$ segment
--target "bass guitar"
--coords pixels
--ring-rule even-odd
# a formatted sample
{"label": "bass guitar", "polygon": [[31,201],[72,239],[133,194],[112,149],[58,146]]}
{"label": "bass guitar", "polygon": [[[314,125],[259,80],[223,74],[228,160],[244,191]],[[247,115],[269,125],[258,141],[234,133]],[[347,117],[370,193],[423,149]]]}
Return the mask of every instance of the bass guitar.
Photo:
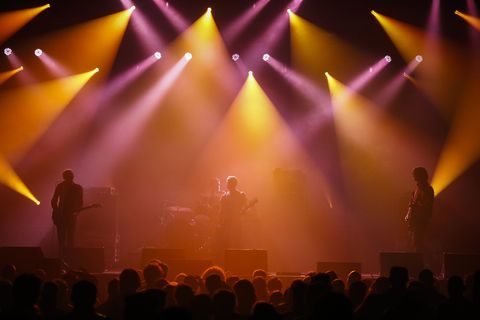
{"label": "bass guitar", "polygon": [[[61,224],[62,213],[60,209],[58,208],[52,210],[52,219],[55,225],[58,225],[60,222]],[[96,203],[95,204],[89,205],[81,208],[75,211],[73,214],[76,216],[80,213],[87,210],[95,208],[99,208],[103,205]]]}

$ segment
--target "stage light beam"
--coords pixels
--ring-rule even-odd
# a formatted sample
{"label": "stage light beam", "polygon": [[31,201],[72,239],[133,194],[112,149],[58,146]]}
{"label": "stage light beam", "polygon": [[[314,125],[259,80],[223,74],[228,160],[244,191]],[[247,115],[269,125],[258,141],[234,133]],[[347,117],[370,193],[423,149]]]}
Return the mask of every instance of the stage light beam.
{"label": "stage light beam", "polygon": [[23,66],[21,66],[17,68],[9,71],[4,72],[0,72],[0,85],[2,84],[19,72],[23,70]]}
{"label": "stage light beam", "polygon": [[36,198],[25,184],[21,179],[15,172],[7,160],[0,156],[0,182],[13,190],[27,198],[33,202],[37,205],[40,205],[40,201]]}
{"label": "stage light beam", "polygon": [[270,0],[258,0],[251,8],[247,8],[242,14],[228,25],[224,30],[226,30],[222,34],[224,35],[224,39],[229,43],[233,43],[240,34],[244,31],[248,24],[252,22],[257,15],[261,12],[263,8],[267,5]]}
{"label": "stage light beam", "polygon": [[70,71],[70,74],[78,74],[97,66],[106,72],[102,75],[108,75],[110,69],[115,59],[116,54],[131,16],[131,11],[127,9],[118,12],[56,31],[39,36],[31,41],[31,46],[38,48],[50,55],[52,59],[59,62],[65,69]]}
{"label": "stage light beam", "polygon": [[46,82],[38,83],[32,85],[19,87],[6,91],[0,93],[0,99],[2,102],[2,107],[0,110],[0,135],[2,138],[0,141],[0,153],[11,159],[17,159],[47,130],[49,126],[64,109],[80,91],[88,81],[95,73],[96,73],[95,69],[90,71],[75,75]]}
{"label": "stage light beam", "polygon": [[480,19],[477,17],[470,15],[469,15],[458,10],[456,10],[455,13],[455,15],[459,16],[461,18],[469,24],[474,28],[479,31],[480,31]]}
{"label": "stage light beam", "polygon": [[40,13],[51,6],[48,4],[39,7],[20,10],[0,13],[0,44],[2,43],[14,34],[35,17]]}

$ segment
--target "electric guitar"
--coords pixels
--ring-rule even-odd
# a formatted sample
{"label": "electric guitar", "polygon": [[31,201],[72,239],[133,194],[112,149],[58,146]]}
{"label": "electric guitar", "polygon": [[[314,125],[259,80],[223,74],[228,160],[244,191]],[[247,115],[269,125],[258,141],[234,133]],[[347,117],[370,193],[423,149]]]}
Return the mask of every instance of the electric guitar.
{"label": "electric guitar", "polygon": [[[61,224],[62,213],[60,209],[58,208],[52,210],[52,219],[55,225],[58,225],[60,222]],[[77,210],[73,213],[76,217],[80,212],[95,208],[99,208],[103,206],[102,205],[97,203],[91,205],[83,207]]]}
{"label": "electric guitar", "polygon": [[242,214],[246,213],[248,210],[254,208],[258,202],[258,198],[255,198],[250,201],[249,201],[247,205],[242,208],[241,213]]}

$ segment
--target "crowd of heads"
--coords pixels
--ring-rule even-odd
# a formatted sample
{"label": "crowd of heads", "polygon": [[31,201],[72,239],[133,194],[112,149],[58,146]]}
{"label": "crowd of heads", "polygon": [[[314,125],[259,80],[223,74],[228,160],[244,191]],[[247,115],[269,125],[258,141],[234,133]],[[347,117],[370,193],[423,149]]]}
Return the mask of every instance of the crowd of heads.
{"label": "crowd of heads", "polygon": [[[358,271],[352,271],[342,279],[333,271],[322,273],[311,272],[288,282],[262,270],[257,270],[247,277],[233,275],[216,266],[208,268],[201,275],[179,274],[169,278],[168,264],[154,259],[141,270],[129,268],[110,280],[105,288],[101,288],[98,279],[84,270],[69,271],[56,279],[50,279],[40,269],[33,273],[17,274],[15,266],[11,265],[4,266],[0,275],[0,319],[107,319],[118,320],[141,319],[212,319],[216,320],[229,319],[434,319],[480,319],[480,271],[463,277],[453,276],[448,279],[437,279],[431,270],[425,269],[414,278],[404,267],[392,267],[389,276],[363,277]],[[106,289],[107,295],[99,299],[98,289]]]}

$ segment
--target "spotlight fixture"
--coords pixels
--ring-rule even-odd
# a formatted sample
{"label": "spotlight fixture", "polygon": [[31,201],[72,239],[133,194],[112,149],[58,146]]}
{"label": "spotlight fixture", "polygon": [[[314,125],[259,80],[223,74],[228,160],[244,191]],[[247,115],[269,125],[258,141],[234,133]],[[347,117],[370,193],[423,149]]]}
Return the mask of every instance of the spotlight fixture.
{"label": "spotlight fixture", "polygon": [[186,52],[188,53],[185,53],[184,58],[188,61],[192,59],[193,57],[191,53],[190,52]]}
{"label": "spotlight fixture", "polygon": [[386,54],[385,58],[384,58],[387,63],[390,63],[392,60],[391,56],[387,55]]}
{"label": "spotlight fixture", "polygon": [[22,67],[21,65],[19,68],[20,71],[23,71],[24,69],[23,65]]}
{"label": "spotlight fixture", "polygon": [[330,74],[327,72],[325,72],[325,76],[328,77],[330,77]]}
{"label": "spotlight fixture", "polygon": [[95,72],[93,73],[98,73],[100,70],[98,67],[93,70]]}
{"label": "spotlight fixture", "polygon": [[10,56],[13,52],[11,48],[6,48],[4,49],[4,53],[6,56]]}
{"label": "spotlight fixture", "polygon": [[370,74],[371,73],[373,72],[373,68],[371,66],[369,69]]}
{"label": "spotlight fixture", "polygon": [[251,76],[249,77],[253,76],[253,71],[248,71],[248,76]]}
{"label": "spotlight fixture", "polygon": [[211,14],[212,10],[211,7],[208,7],[207,9],[207,13],[210,14]]}
{"label": "spotlight fixture", "polygon": [[157,52],[154,53],[154,57],[158,60],[160,60],[162,58],[162,54],[161,53],[157,51]]}
{"label": "spotlight fixture", "polygon": [[136,6],[134,5],[130,7],[129,10],[131,12],[133,12],[136,8]]}
{"label": "spotlight fixture", "polygon": [[262,58],[266,63],[270,58],[270,55],[267,53],[265,53]]}
{"label": "spotlight fixture", "polygon": [[232,55],[232,60],[236,62],[237,61],[239,60],[240,56],[240,55],[236,53]]}
{"label": "spotlight fixture", "polygon": [[287,9],[287,12],[290,16],[292,14],[292,10],[291,9]]}
{"label": "spotlight fixture", "polygon": [[36,49],[34,52],[35,56],[40,57],[43,53],[44,52],[40,49]]}
{"label": "spotlight fixture", "polygon": [[420,63],[423,61],[423,56],[419,55],[418,54],[415,58],[416,61]]}

